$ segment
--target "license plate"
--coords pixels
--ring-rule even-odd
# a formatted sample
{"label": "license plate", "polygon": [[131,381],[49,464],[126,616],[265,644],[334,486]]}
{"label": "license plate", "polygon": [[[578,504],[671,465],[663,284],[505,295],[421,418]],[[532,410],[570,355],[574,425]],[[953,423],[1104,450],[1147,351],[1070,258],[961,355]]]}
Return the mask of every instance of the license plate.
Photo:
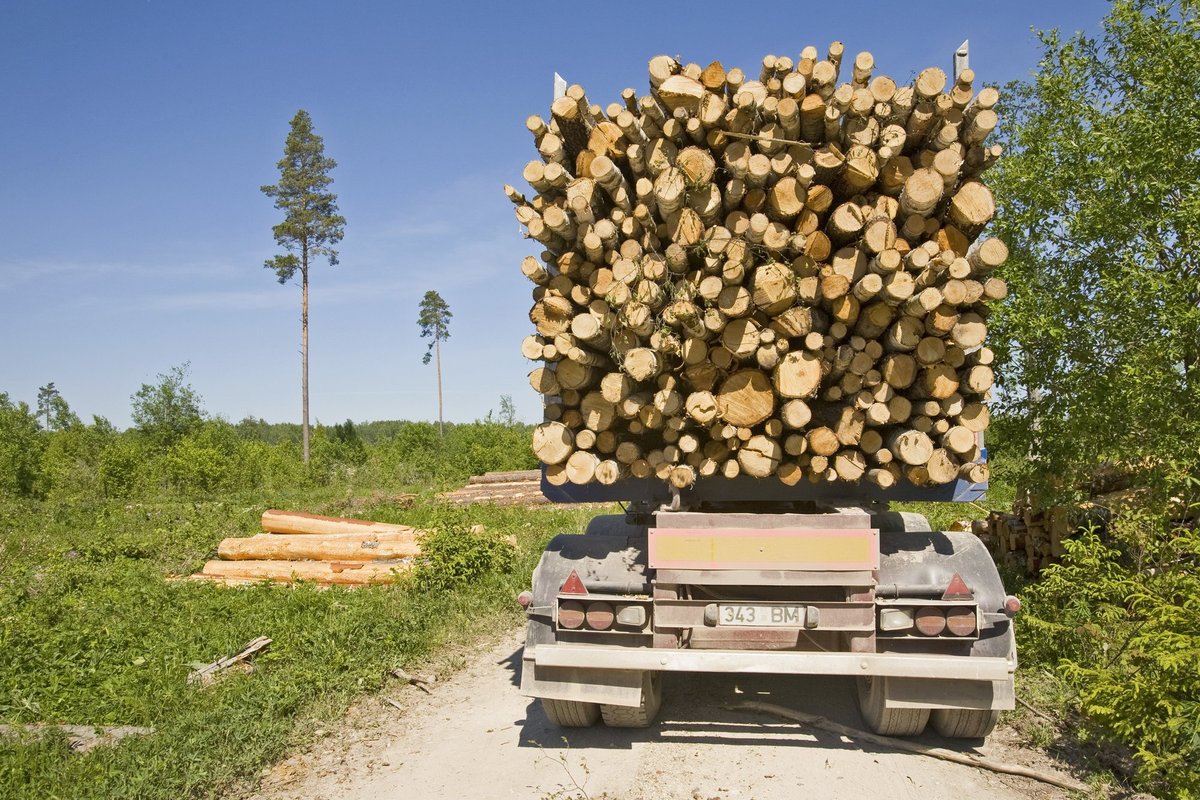
{"label": "license plate", "polygon": [[767,627],[804,627],[806,606],[800,605],[763,605],[741,604],[720,604],[718,608],[718,624],[726,626]]}

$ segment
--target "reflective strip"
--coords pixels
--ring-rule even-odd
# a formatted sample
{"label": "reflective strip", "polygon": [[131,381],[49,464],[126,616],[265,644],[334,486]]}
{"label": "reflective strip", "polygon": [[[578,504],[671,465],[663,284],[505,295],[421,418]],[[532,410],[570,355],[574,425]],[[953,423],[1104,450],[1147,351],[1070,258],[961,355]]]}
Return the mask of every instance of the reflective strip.
{"label": "reflective strip", "polygon": [[860,675],[967,680],[1006,680],[1015,671],[1015,663],[1005,658],[903,654],[870,654],[786,651],[674,650],[567,644],[543,644],[526,651],[524,658],[532,658],[536,666],[606,669],[744,673],[836,675]]}

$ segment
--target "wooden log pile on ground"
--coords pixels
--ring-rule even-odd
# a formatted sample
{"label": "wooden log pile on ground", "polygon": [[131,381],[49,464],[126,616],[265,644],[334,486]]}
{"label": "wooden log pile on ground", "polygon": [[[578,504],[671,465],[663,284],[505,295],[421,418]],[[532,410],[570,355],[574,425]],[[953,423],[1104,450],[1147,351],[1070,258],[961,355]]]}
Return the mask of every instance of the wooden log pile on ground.
{"label": "wooden log pile on ground", "polygon": [[972,529],[988,547],[997,563],[1035,575],[1044,567],[1060,559],[1066,553],[1062,542],[1077,535],[1085,516],[1082,509],[1063,506],[1040,507],[1032,498],[1026,495],[1015,501],[1012,513],[992,511],[985,520],[977,520]]}
{"label": "wooden log pile on ground", "polygon": [[[1103,536],[1114,516],[1144,506],[1150,496],[1149,488],[1124,483],[1120,489],[1112,489],[1112,483],[1097,482],[1095,487],[1105,490],[1085,501],[1071,505],[1042,506],[1031,496],[1023,495],[1015,502],[1012,513],[992,511],[985,520],[976,520],[971,528],[988,547],[997,563],[1035,575],[1047,566],[1060,560],[1067,553],[1064,543],[1089,528],[1096,528]],[[1170,508],[1171,515],[1179,525],[1197,525],[1196,510],[1178,502]]]}
{"label": "wooden log pile on ground", "polygon": [[623,90],[620,101],[601,107],[576,84],[553,102],[548,118],[530,116],[526,122],[539,155],[522,173],[534,195],[505,186],[519,221],[542,250],[521,264],[534,287],[530,318],[536,329],[521,345],[527,359],[545,362],[528,376],[545,400],[545,421],[534,430],[533,445],[551,483],[612,483],[625,476],[663,479],[683,488],[703,476],[774,476],[785,483],[867,480],[885,488],[904,478],[919,486],[987,478],[977,435],[987,427],[993,353],[984,345],[989,302],[1004,298],[1008,287],[992,273],[1008,256],[1003,242],[980,235],[996,209],[981,175],[1001,153],[985,140],[996,125],[996,89],[975,90],[969,69],[952,81],[939,68],[924,69],[909,86],[876,72],[870,52],[848,59],[836,41],[823,57],[811,46],[793,58],[768,55],[753,73],[656,56],[649,63],[649,93]]}
{"label": "wooden log pile on ground", "polygon": [[408,526],[274,510],[267,510],[262,516],[262,534],[224,539],[218,547],[219,559],[207,562],[201,572],[189,579],[233,585],[243,585],[267,581],[290,584],[298,580],[325,585],[357,586],[393,582],[398,572],[406,571],[421,551],[417,539],[418,531]]}
{"label": "wooden log pile on ground", "polygon": [[505,472],[490,472],[470,478],[467,485],[454,491],[445,493],[439,497],[454,505],[469,505],[479,503],[490,503],[498,505],[541,505],[549,502],[541,492],[541,472],[535,470]]}

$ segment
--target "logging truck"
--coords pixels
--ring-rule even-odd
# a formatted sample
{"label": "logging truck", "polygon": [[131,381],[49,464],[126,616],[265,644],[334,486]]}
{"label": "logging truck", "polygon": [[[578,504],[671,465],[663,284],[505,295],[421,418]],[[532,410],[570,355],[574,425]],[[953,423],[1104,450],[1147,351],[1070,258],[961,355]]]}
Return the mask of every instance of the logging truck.
{"label": "logging truck", "polygon": [[932,490],[909,486],[842,491],[822,486],[789,486],[750,478],[712,478],[682,490],[652,481],[631,479],[608,486],[542,485],[547,497],[556,502],[629,501],[627,514],[595,517],[583,534],[557,536],[550,542],[532,576],[532,589],[518,597],[529,618],[520,690],[538,699],[550,722],[577,728],[602,721],[612,727],[647,727],[653,722],[662,700],[662,675],[669,671],[855,676],[861,713],[870,730],[887,736],[919,735],[929,722],[944,737],[987,737],[1002,710],[1013,708],[1016,658],[1012,619],[1021,604],[1006,594],[990,554],[972,532],[933,532],[923,515],[885,510],[888,500],[976,501],[987,487],[961,481]]}
{"label": "logging truck", "polygon": [[543,465],[543,492],[554,502],[626,502],[627,514],[595,518],[584,533],[554,537],[519,600],[529,616],[521,686],[558,726],[648,727],[658,711],[666,671],[854,676],[864,721],[879,735],[918,735],[930,724],[944,736],[978,738],[991,732],[1001,710],[1012,708],[1017,599],[1006,594],[991,557],[973,533],[933,531],[924,516],[887,510],[891,501],[969,501],[981,498],[989,475],[983,444],[994,355],[984,344],[989,302],[1005,298],[1005,281],[990,275],[1008,256],[1002,240],[981,236],[996,207],[981,175],[1001,154],[985,141],[997,124],[995,88],[974,89],[963,49],[956,54],[954,80],[930,66],[905,87],[874,71],[871,53],[858,53],[846,83],[837,84],[845,48],[835,41],[824,58],[810,45],[797,58],[767,55],[756,80],[742,71],[659,56],[649,60],[650,93],[622,92],[622,104],[594,105],[578,85],[557,84],[549,121],[535,114],[525,121],[539,155],[522,173],[536,196],[504,187],[528,236],[545,248],[520,267],[534,287],[525,357],[546,362],[530,374],[530,385],[545,397],[545,421],[534,429],[533,450]]}

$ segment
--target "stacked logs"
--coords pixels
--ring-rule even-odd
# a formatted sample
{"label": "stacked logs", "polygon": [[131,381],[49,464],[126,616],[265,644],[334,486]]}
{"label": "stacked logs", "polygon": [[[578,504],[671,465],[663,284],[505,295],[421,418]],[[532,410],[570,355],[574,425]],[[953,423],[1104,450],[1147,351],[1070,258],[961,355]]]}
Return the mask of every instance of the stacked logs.
{"label": "stacked logs", "polygon": [[287,584],[300,580],[319,585],[359,586],[394,582],[398,574],[410,569],[413,558],[421,554],[417,530],[403,525],[268,509],[262,516],[262,533],[248,537],[226,538],[219,543],[218,559],[208,561],[200,573],[190,576],[190,580],[231,585],[247,585],[265,581]]}
{"label": "stacked logs", "polygon": [[1003,242],[979,235],[994,213],[993,197],[979,176],[1001,153],[985,141],[996,125],[996,89],[973,90],[970,69],[950,83],[942,69],[926,68],[906,87],[874,71],[873,57],[864,51],[844,71],[842,43],[833,43],[824,59],[810,46],[798,58],[766,56],[757,80],[715,61],[704,68],[659,55],[649,62],[649,95],[623,90],[621,102],[600,108],[575,84],[553,102],[549,120],[534,115],[526,121],[539,154],[522,173],[536,194],[530,199],[506,185],[519,221],[544,250],[523,260],[522,272],[535,285],[530,318],[537,330],[521,345],[526,358],[546,362],[529,375],[533,388],[545,396],[545,421],[534,430],[533,445],[551,483],[612,483],[624,476],[664,479],[681,488],[704,476],[775,476],[785,483],[866,479],[884,488],[904,479],[923,486],[988,477],[976,436],[987,427],[993,353],[984,346],[988,302],[1005,298],[1007,285],[991,274],[1008,256]]}

